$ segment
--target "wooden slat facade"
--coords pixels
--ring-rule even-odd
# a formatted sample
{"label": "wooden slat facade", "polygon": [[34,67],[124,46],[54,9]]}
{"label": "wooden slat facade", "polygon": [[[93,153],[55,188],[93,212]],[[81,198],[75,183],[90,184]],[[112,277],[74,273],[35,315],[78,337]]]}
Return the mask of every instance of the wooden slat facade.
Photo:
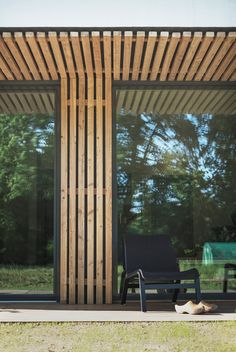
{"label": "wooden slat facade", "polygon": [[[61,137],[60,232],[60,302],[69,304],[80,303],[112,303],[112,83],[117,80],[142,82],[169,81],[174,82],[205,81],[236,81],[236,32],[182,32],[136,31],[73,32],[32,32],[0,33],[0,81],[16,80],[21,81],[59,80],[61,89],[60,99]],[[118,93],[117,110],[122,107],[127,112],[159,112],[168,114],[183,109],[194,111],[200,108],[204,111],[223,110],[222,104],[227,100],[231,103],[227,112],[233,112],[236,108],[231,96],[222,92],[184,90],[156,91],[150,89],[144,92],[132,90]],[[54,106],[50,94],[42,95],[40,99],[35,94],[15,93],[3,93],[0,98],[2,110],[11,113],[22,110],[24,105],[29,112],[37,110],[51,114]]]}

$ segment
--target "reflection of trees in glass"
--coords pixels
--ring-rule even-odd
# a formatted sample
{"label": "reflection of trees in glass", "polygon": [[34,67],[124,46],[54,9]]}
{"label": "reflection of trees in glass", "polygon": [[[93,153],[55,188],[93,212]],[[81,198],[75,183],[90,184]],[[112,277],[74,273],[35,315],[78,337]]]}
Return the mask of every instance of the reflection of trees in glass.
{"label": "reflection of trees in glass", "polygon": [[120,235],[128,232],[147,233],[170,233],[173,237],[173,241],[180,255],[194,255],[196,250],[206,241],[217,240],[213,227],[231,224],[230,214],[236,209],[236,191],[235,187],[236,171],[236,121],[235,116],[216,116],[205,114],[195,116],[190,114],[167,116],[148,115],[144,114],[137,116],[130,114],[125,116],[121,113],[117,118],[117,171],[118,193],[118,231]]}
{"label": "reflection of trees in glass", "polygon": [[0,263],[16,263],[21,264],[29,262],[33,264],[44,264],[52,261],[53,221],[53,186],[54,182],[53,178],[54,150],[54,119],[44,115],[8,115],[2,114],[0,117],[0,163],[1,167],[0,172]]}

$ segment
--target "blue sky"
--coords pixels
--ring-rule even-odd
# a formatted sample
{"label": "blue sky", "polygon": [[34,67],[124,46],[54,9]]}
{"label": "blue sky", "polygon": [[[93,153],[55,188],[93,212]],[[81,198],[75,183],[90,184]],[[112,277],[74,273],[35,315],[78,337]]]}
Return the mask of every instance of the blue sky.
{"label": "blue sky", "polygon": [[167,26],[172,27],[176,26],[185,27],[190,26],[225,27],[236,26],[236,0],[0,0],[0,27],[34,27],[38,26],[51,27],[56,26],[61,27],[65,26],[69,27],[98,26],[153,26],[157,27],[162,26]]}

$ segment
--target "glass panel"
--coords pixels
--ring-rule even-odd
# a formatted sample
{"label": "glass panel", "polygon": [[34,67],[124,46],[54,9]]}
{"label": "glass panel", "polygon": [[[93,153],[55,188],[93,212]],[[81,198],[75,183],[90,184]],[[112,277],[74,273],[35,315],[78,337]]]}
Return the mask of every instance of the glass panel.
{"label": "glass panel", "polygon": [[[118,274],[122,271],[122,258],[121,237],[130,233],[143,234],[169,234],[178,256],[181,269],[197,268],[201,274],[201,286],[203,291],[212,292],[222,292],[226,263],[236,264],[236,90],[218,89],[211,90],[189,89],[150,89],[138,90],[118,89],[116,93],[116,140],[117,162],[117,222],[119,247],[118,252]],[[229,279],[228,292],[236,292],[236,278]]]}
{"label": "glass panel", "polygon": [[54,103],[55,97],[52,91],[17,90],[19,91],[0,91],[0,191],[0,294],[45,294],[54,292],[54,241],[54,224],[54,204]]}

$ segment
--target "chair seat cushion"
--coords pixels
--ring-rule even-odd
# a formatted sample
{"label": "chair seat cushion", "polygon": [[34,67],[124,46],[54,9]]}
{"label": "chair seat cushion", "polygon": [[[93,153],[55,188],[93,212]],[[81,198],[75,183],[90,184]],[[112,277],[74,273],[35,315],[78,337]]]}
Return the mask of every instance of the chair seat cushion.
{"label": "chair seat cushion", "polygon": [[193,280],[199,277],[199,273],[197,269],[193,268],[185,271],[175,272],[147,272],[143,271],[144,280],[147,282],[156,282],[160,280],[162,281],[162,280],[166,281],[167,280],[184,280],[184,279],[188,280]]}

